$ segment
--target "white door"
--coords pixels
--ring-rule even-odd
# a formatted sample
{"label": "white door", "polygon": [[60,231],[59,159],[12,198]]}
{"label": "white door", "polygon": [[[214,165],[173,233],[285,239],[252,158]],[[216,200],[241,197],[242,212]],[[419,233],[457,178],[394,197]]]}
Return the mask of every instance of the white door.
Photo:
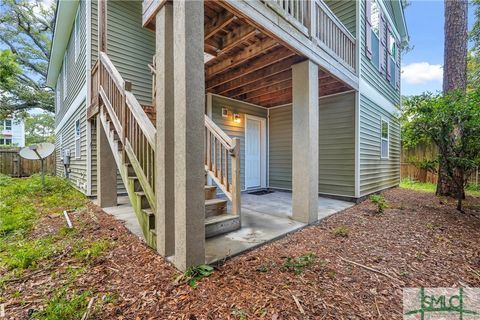
{"label": "white door", "polygon": [[250,188],[261,187],[262,183],[261,175],[262,161],[262,147],[261,143],[262,131],[262,121],[259,119],[255,119],[247,116],[246,121],[245,154],[245,187]]}

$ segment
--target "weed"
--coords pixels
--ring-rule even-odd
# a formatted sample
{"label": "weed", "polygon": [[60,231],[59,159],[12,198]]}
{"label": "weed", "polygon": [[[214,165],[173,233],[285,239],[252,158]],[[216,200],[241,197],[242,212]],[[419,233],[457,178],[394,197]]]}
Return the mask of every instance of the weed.
{"label": "weed", "polygon": [[295,258],[291,257],[287,257],[282,268],[282,270],[286,271],[290,271],[297,275],[301,274],[305,268],[311,265],[314,261],[316,257],[317,256],[313,253],[308,253],[301,256]]}
{"label": "weed", "polygon": [[435,229],[435,225],[432,223],[427,223],[426,226],[426,228],[430,230],[434,230]]}
{"label": "weed", "polygon": [[370,196],[370,201],[377,206],[377,212],[379,213],[383,213],[386,208],[388,208],[388,203],[384,197],[382,195],[378,194],[374,194]]}
{"label": "weed", "polygon": [[60,288],[48,302],[44,310],[35,313],[33,318],[40,319],[56,320],[73,319],[80,319],[85,311],[88,304],[88,299],[91,295],[91,292],[87,291],[81,292],[74,291],[69,292],[67,288]]}
{"label": "weed", "polygon": [[259,266],[256,270],[256,271],[261,272],[268,272],[270,270],[268,266],[264,265]]}
{"label": "weed", "polygon": [[247,318],[247,314],[244,310],[236,308],[235,307],[231,313],[233,316],[241,320],[246,320]]}
{"label": "weed", "polygon": [[210,276],[213,272],[214,269],[211,266],[207,265],[198,265],[200,266],[191,267],[178,277],[177,276],[176,282],[179,283],[181,282],[186,283],[193,289],[197,288],[197,282],[201,280],[202,278]]}
{"label": "weed", "polygon": [[340,227],[336,227],[333,231],[333,234],[338,237],[348,237],[349,233],[350,233],[350,229],[348,227],[344,226],[338,226]]}

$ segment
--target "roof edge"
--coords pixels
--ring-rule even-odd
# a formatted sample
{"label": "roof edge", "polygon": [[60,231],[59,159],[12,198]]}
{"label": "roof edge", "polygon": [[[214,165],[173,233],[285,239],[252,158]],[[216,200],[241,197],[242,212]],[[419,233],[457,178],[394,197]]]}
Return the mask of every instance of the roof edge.
{"label": "roof edge", "polygon": [[79,4],[79,0],[58,0],[56,11],[56,18],[49,63],[47,75],[47,86],[54,88],[63,63],[63,57],[68,45],[76,14]]}

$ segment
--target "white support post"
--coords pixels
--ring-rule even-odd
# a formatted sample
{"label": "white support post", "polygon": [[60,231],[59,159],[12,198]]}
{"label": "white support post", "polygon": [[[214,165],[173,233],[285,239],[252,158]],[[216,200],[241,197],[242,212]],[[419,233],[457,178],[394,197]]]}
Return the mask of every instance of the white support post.
{"label": "white support post", "polygon": [[156,73],[155,77],[156,95],[155,99],[156,113],[156,120],[157,136],[155,157],[156,169],[155,185],[156,205],[155,225],[156,233],[156,243],[158,253],[164,256],[172,256],[175,252],[175,216],[174,205],[175,197],[174,192],[175,184],[174,179],[175,175],[174,170],[175,155],[174,146],[174,96],[173,69],[174,65],[173,50],[173,6],[171,2],[166,2],[156,16],[156,54],[155,63]]}
{"label": "white support post", "polygon": [[293,186],[292,205],[293,219],[305,223],[312,223],[318,219],[318,179],[319,153],[318,155],[319,132],[318,128],[319,124],[319,95],[318,66],[310,60],[308,60],[292,66],[292,81],[293,105],[292,109],[293,125],[292,139],[293,163],[292,173],[293,177]]}
{"label": "white support post", "polygon": [[174,128],[175,150],[175,255],[174,264],[182,271],[189,267],[205,263],[205,245],[204,166],[203,162],[204,150],[204,143],[203,138],[205,105],[204,92],[204,63],[203,59],[204,43],[204,1],[175,0],[173,4],[174,30],[174,55],[175,59],[174,68],[174,99],[175,107]]}

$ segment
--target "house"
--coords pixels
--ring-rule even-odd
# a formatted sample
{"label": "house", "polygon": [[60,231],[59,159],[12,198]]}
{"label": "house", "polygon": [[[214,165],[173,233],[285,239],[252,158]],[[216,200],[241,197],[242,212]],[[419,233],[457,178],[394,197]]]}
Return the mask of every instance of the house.
{"label": "house", "polygon": [[127,192],[147,243],[182,269],[205,262],[205,238],[238,229],[248,220],[241,203],[246,191],[271,189],[291,191],[291,221],[309,225],[318,219],[317,206],[319,195],[358,201],[369,194],[399,185],[400,167],[400,128],[397,116],[400,105],[400,50],[408,41],[403,0],[338,1],[334,0],[277,0],[163,1],[159,0],[129,1],[62,1],[58,2],[55,29],[47,81],[56,91],[56,136],[58,167],[63,169],[67,158],[69,180],[88,196],[96,196],[101,207],[116,206],[118,194]]}
{"label": "house", "polygon": [[23,147],[25,146],[25,128],[23,119],[8,117],[10,118],[0,119],[0,147],[6,147],[10,146]]}

